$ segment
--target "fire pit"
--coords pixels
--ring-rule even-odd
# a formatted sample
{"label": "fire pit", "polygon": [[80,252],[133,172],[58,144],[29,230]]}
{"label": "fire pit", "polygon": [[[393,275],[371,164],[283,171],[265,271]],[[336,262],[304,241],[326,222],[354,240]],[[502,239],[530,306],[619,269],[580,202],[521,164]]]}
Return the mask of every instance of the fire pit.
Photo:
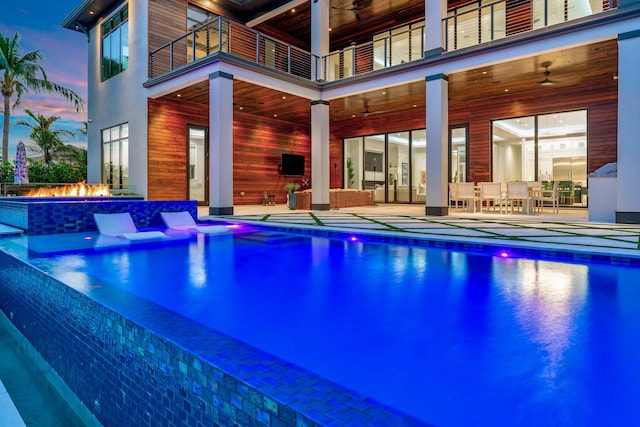
{"label": "fire pit", "polygon": [[87,184],[85,180],[79,183],[53,187],[45,187],[35,188],[29,191],[24,197],[106,197],[111,196],[111,192],[109,186],[104,184]]}

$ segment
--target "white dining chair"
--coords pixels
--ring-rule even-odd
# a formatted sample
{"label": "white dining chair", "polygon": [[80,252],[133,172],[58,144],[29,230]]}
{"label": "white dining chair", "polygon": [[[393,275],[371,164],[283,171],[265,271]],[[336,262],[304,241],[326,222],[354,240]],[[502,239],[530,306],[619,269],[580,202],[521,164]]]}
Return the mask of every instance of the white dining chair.
{"label": "white dining chair", "polygon": [[501,187],[501,183],[497,182],[481,182],[480,185],[480,211],[482,212],[484,200],[488,201],[487,202],[487,211],[492,205],[494,212],[497,206],[501,215],[503,212],[503,208],[505,207],[504,198],[503,192]]}
{"label": "white dining chair", "polygon": [[526,214],[532,213],[531,206],[531,202],[532,200],[528,186],[526,181],[513,181],[511,182],[507,182],[506,205],[507,211],[510,205],[511,207],[511,213],[514,214],[514,207],[516,204],[522,206],[522,212]]}

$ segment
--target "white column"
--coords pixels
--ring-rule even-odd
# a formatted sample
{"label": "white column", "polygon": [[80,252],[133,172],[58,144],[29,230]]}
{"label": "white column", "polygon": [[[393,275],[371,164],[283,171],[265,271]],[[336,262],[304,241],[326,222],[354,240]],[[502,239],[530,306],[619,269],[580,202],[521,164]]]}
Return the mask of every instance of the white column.
{"label": "white column", "polygon": [[446,16],[447,12],[447,0],[425,0],[425,58],[431,58],[438,57],[445,49],[445,40],[444,35],[443,20]]}
{"label": "white column", "polygon": [[209,176],[209,212],[213,215],[233,215],[233,75],[218,71],[209,75]]}
{"label": "white column", "polygon": [[616,222],[629,223],[640,223],[640,191],[638,191],[638,166],[640,162],[640,145],[637,140],[640,133],[640,121],[637,116],[640,109],[640,81],[638,77],[638,68],[640,64],[638,57],[640,50],[640,30],[630,33],[620,34],[618,38],[618,138],[617,152],[618,160]]}
{"label": "white column", "polygon": [[324,80],[325,73],[324,70],[324,64],[322,60],[329,53],[330,43],[329,22],[330,4],[329,0],[311,0],[311,53],[316,56],[319,61],[318,64],[312,64],[312,80]]}
{"label": "white column", "polygon": [[316,210],[330,210],[329,190],[330,186],[330,164],[329,141],[329,102],[323,100],[311,101],[311,172],[312,186],[311,209]]}
{"label": "white column", "polygon": [[426,215],[448,215],[448,78],[443,73],[426,77],[426,211]]}

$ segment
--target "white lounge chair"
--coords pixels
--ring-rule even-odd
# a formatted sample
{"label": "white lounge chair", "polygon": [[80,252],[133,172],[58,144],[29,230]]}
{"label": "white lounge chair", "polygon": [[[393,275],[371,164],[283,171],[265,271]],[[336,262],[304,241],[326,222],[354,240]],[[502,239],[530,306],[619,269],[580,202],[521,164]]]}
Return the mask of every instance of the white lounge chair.
{"label": "white lounge chair", "polygon": [[188,211],[181,211],[179,212],[161,212],[161,216],[167,227],[174,230],[193,231],[209,234],[217,234],[230,232],[230,229],[224,226],[215,225],[199,226]]}
{"label": "white lounge chair", "polygon": [[168,238],[166,234],[160,231],[139,231],[132,220],[131,215],[127,212],[122,213],[114,213],[106,214],[94,213],[93,216],[99,232],[103,235],[123,238],[131,241],[148,240],[156,240]]}

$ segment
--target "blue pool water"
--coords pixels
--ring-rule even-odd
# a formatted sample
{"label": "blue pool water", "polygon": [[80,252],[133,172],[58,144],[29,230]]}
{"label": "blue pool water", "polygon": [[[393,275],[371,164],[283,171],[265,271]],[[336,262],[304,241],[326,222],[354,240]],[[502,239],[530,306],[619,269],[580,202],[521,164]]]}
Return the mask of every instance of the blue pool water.
{"label": "blue pool water", "polygon": [[264,232],[220,236],[199,236],[174,242],[99,251],[92,250],[34,257],[31,262],[78,289],[97,277],[107,286],[117,287],[161,305],[290,362],[436,425],[559,425],[574,426],[629,425],[637,420],[640,388],[640,268],[599,264],[566,263],[393,244],[370,243],[366,241]]}

